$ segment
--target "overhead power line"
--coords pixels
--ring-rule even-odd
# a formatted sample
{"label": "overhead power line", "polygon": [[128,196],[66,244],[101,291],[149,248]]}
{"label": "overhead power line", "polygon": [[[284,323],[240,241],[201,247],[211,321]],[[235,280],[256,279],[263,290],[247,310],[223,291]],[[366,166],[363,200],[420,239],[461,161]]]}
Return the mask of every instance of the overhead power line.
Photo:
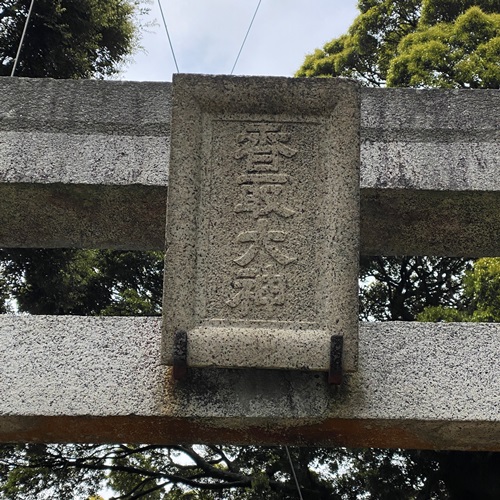
{"label": "overhead power line", "polygon": [[158,0],[158,4],[166,33],[170,47],[177,73],[179,73],[179,69],[173,46],[169,32],[167,25],[166,19],[164,15],[160,0]]}
{"label": "overhead power line", "polygon": [[11,73],[10,77],[13,77],[15,73],[19,57],[26,33],[28,25],[31,15],[34,3],[35,0],[32,0],[30,5],[25,23],[18,48]]}
{"label": "overhead power line", "polygon": [[254,13],[247,31],[242,43],[239,51],[233,66],[230,74],[232,75],[239,59],[240,55],[242,51],[251,29],[258,11],[261,4],[262,0],[259,0],[256,8]]}
{"label": "overhead power line", "polygon": [[295,469],[289,450],[288,446],[285,445],[285,448],[286,452],[291,468],[295,484],[297,489],[298,495],[300,500],[303,500],[302,491],[301,493],[300,485],[298,481]]}

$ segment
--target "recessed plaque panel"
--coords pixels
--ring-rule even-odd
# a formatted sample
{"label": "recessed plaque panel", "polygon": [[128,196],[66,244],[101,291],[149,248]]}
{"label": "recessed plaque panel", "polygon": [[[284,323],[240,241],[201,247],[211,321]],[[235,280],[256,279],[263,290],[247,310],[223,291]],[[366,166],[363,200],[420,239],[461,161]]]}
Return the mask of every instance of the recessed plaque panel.
{"label": "recessed plaque panel", "polygon": [[328,342],[332,335],[345,335],[344,369],[355,369],[357,342],[357,298],[359,222],[359,101],[357,84],[343,80],[218,77],[179,75],[174,80],[174,99],[168,204],[164,315],[164,357],[171,364],[174,331],[181,329],[188,332],[188,365],[327,370],[330,350]]}
{"label": "recessed plaque panel", "polygon": [[[317,319],[318,291],[317,261],[322,243],[319,228],[324,225],[317,200],[324,198],[316,189],[314,179],[324,177],[325,165],[320,162],[308,162],[313,158],[317,160],[319,151],[316,139],[318,124],[313,122],[253,121],[241,118],[232,120],[210,119],[211,143],[207,150],[207,168],[202,179],[202,201],[203,223],[200,228],[205,257],[200,260],[200,312],[205,320],[246,324],[257,322],[292,322],[298,325],[314,325]],[[302,174],[307,169],[311,175],[306,177]]]}

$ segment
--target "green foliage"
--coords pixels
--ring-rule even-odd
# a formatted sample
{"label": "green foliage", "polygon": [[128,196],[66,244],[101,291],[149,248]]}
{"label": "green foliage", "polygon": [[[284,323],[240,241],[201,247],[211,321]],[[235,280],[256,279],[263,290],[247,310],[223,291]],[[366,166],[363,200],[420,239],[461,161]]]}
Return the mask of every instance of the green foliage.
{"label": "green foliage", "polygon": [[486,13],[499,13],[500,8],[498,0],[422,0],[421,24],[424,26],[429,26],[440,23],[451,23],[470,8],[476,6]]}
{"label": "green foliage", "polygon": [[[97,78],[114,75],[118,70],[119,65],[137,44],[136,15],[139,11],[137,0],[37,0],[34,5],[16,72],[16,76],[63,78]],[[10,75],[31,0],[4,0],[0,5],[0,75]]]}
{"label": "green foliage", "polygon": [[8,282],[5,276],[3,267],[0,261],[0,314],[4,314],[12,312],[12,308],[10,304],[11,292]]}
{"label": "green foliage", "polygon": [[460,321],[483,322],[500,322],[500,258],[481,258],[474,262],[473,268],[465,272],[463,293],[460,309],[446,307],[442,305],[438,307],[428,307],[418,316],[418,320],[423,321]]}
{"label": "green foliage", "polygon": [[427,322],[464,322],[469,321],[469,316],[463,311],[440,305],[441,306],[430,306],[426,308],[420,313],[416,316],[418,321]]}
{"label": "green foliage", "polygon": [[161,310],[163,257],[161,252],[128,252],[68,249],[0,249],[0,260],[3,264],[5,280],[10,294],[16,301],[20,311],[35,314],[95,315],[159,315]]}
{"label": "green foliage", "polygon": [[[0,281],[0,299],[3,312],[9,308],[9,298],[14,298],[20,311],[35,314],[120,315],[158,315],[161,307],[162,257],[160,253],[119,252],[67,249],[0,249],[0,262],[2,274]],[[64,78],[99,78],[115,74],[124,58],[133,50],[138,39],[138,15],[145,11],[138,0],[37,0],[34,5],[16,71],[16,76]],[[10,74],[31,0],[7,0],[0,3],[0,75]]]}
{"label": "green foliage", "polygon": [[361,280],[363,284],[360,293],[360,316],[362,320],[393,321],[412,321],[427,308],[432,307],[445,306],[456,308],[462,304],[462,277],[469,265],[467,260],[446,258],[428,257],[366,257],[361,259]]}
{"label": "green foliage", "polygon": [[[213,500],[294,499],[298,497],[285,448],[214,446],[46,445],[7,445],[0,447],[0,496],[7,499],[64,498],[96,498],[102,485],[112,488],[120,498]],[[360,14],[348,32],[306,58],[298,76],[350,76],[372,86],[391,85],[486,87],[498,85],[498,0],[359,0]],[[15,297],[20,310],[36,314],[120,314],[147,315],[160,313],[162,286],[162,254],[89,250],[0,250],[0,304],[7,311],[9,297]],[[499,498],[499,455],[444,452],[295,448],[289,449],[304,499],[393,499]],[[471,269],[466,260],[413,257],[363,258],[362,271],[361,315],[362,319],[447,321],[452,320],[498,320],[500,313],[500,264],[498,259],[480,259]],[[101,77],[114,74],[134,43],[133,15],[138,2],[121,0],[38,0],[20,61],[18,75],[63,78]],[[30,0],[6,0],[0,4],[0,47],[1,75],[9,73]]]}
{"label": "green foliage", "polygon": [[472,270],[466,274],[464,281],[465,286],[463,294],[467,296],[471,303],[470,311],[471,321],[477,321],[500,322],[500,258],[483,258],[476,261]]}
{"label": "green foliage", "polygon": [[[0,498],[10,500],[37,500],[44,498],[55,500],[65,498],[84,498],[94,495],[104,479],[104,472],[88,468],[78,467],[78,460],[82,460],[89,450],[94,448],[87,445],[57,445],[29,444],[27,445],[5,445],[0,448]],[[68,466],[60,461],[60,456],[66,453],[80,458],[73,461],[73,466]]]}
{"label": "green foliage", "polygon": [[396,56],[391,62],[387,75],[387,86],[395,86],[458,88],[462,87],[479,88],[500,88],[500,14],[486,14],[478,7],[472,7],[453,22],[437,24],[408,35],[399,44]]}
{"label": "green foliage", "polygon": [[462,88],[500,88],[500,6],[497,0],[410,0],[368,0],[358,2],[361,13],[350,28],[348,33],[326,44],[322,50],[318,49],[307,57],[296,75],[311,77],[345,76],[355,78],[371,86],[380,86]]}
{"label": "green foliage", "polygon": [[[403,86],[457,88],[500,88],[499,0],[359,0],[360,14],[346,34],[333,40],[307,57],[296,75],[304,77],[352,77],[369,86]],[[480,259],[471,270],[468,261],[425,257],[378,257],[362,259],[360,316],[366,320],[485,321],[498,320],[500,311],[499,267],[496,259]],[[444,452],[418,452],[377,450],[347,451],[349,473],[335,477],[335,490],[348,499],[369,498],[425,498],[454,499],[471,498],[492,499],[500,497],[500,482],[498,471],[500,454]]]}
{"label": "green foliage", "polygon": [[[339,489],[343,499],[379,498],[384,500],[415,499],[443,499],[447,498],[445,485],[439,480],[439,465],[434,452],[421,452],[417,451],[405,452],[377,449],[368,449],[364,450],[351,450],[350,472],[342,476],[339,481]],[[371,495],[367,497],[368,491]]]}
{"label": "green foliage", "polygon": [[357,3],[360,13],[346,34],[327,43],[322,50],[317,49],[314,54],[308,55],[296,75],[301,77],[336,76],[352,77],[370,86],[378,86],[384,84],[390,63],[396,52],[400,40],[417,29],[421,0],[362,0]]}

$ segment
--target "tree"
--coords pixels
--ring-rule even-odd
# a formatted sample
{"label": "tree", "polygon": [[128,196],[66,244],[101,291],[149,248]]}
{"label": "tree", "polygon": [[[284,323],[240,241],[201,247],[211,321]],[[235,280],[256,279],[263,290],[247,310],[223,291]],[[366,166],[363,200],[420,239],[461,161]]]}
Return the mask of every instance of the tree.
{"label": "tree", "polygon": [[[0,494],[7,498],[40,498],[45,494],[57,498],[94,495],[103,482],[114,489],[118,498],[265,499],[298,498],[285,448],[213,446],[43,445],[15,445],[0,448]],[[310,448],[291,448],[290,452],[304,499],[348,499],[367,498],[394,499],[499,498],[498,474],[499,459],[497,454],[444,453],[424,451],[357,450]],[[443,77],[437,81],[412,80],[413,74],[436,75],[444,68],[438,57],[417,57],[423,49],[415,50],[434,36],[422,34],[443,23],[452,27],[443,28],[447,37],[458,31],[458,19],[474,7],[481,9],[481,13],[473,16],[494,21],[499,10],[498,0],[483,1],[461,0],[360,0],[360,14],[347,34],[331,42],[307,58],[298,75],[303,76],[351,76],[369,85],[405,84],[391,81],[392,73],[408,76],[407,85],[418,86],[447,86],[450,82]],[[136,311],[156,312],[161,299],[161,262],[153,256],[141,266],[141,255],[131,253],[64,251],[39,250],[28,256],[4,251],[3,266],[10,271],[5,277],[7,290],[16,297],[24,311],[50,313],[104,314],[118,309],[135,315]],[[361,276],[367,283],[361,296],[363,318],[414,320],[440,306],[469,315],[481,310],[495,292],[487,273],[480,273],[479,262],[472,267],[466,260],[409,257],[363,259]],[[496,36],[464,48],[464,60],[474,48],[489,69]],[[463,78],[456,86],[488,86],[493,81],[486,72],[462,71]],[[122,271],[119,265],[122,261],[130,263]],[[414,54],[404,65],[404,55]],[[398,57],[400,69],[392,71]],[[135,267],[144,270],[134,277]],[[127,298],[131,296],[139,299],[139,304]],[[464,38],[473,37],[465,31]],[[487,278],[479,280],[477,273]]]}
{"label": "tree", "polygon": [[500,68],[498,63],[500,55],[500,14],[487,14],[475,5],[451,22],[442,22],[432,25],[426,25],[402,39],[387,72],[387,86],[437,87],[448,88],[498,88],[500,84]]}
{"label": "tree", "polygon": [[32,314],[97,315],[159,315],[161,311],[163,258],[162,252],[132,252],[99,250],[55,249],[2,249],[0,253],[0,261],[3,265],[4,278],[9,295],[14,298],[20,311]]}
{"label": "tree", "polygon": [[[114,313],[159,314],[161,301],[155,297],[152,301],[150,287],[161,288],[161,254],[123,253],[68,249],[47,250],[37,249],[0,249],[0,266],[2,273],[0,280],[0,312],[9,310],[9,299],[14,298],[20,310],[34,314],[110,314]],[[145,11],[139,0],[37,0],[33,5],[16,70],[15,76],[63,78],[101,78],[114,75],[128,56],[137,46],[139,38],[139,15]],[[10,75],[25,24],[31,0],[6,0],[0,3],[0,76]]]}
{"label": "tree", "polygon": [[[100,78],[113,75],[118,71],[119,65],[135,46],[138,38],[134,22],[139,2],[130,0],[37,0],[34,4],[16,71],[16,76],[64,78]],[[0,76],[10,75],[21,37],[31,0],[4,0],[0,5]]]}
{"label": "tree", "polygon": [[[345,76],[355,78],[369,86],[401,86],[455,88],[500,88],[500,5],[497,0],[359,0],[358,6],[361,13],[346,34],[330,42],[306,58],[296,76],[321,77]],[[496,320],[496,272],[498,268],[493,261],[476,263],[471,271],[469,261],[405,256],[390,258],[365,258],[362,262],[362,277],[367,283],[361,295],[361,313],[363,317],[387,320],[401,319],[408,320]],[[432,464],[422,482],[418,498],[494,498],[500,495],[500,482],[498,478],[499,454],[464,453],[401,452],[399,464],[410,472],[409,464],[417,464],[419,468]],[[394,473],[381,470],[377,464],[382,458],[393,465],[396,454],[375,451],[375,461],[364,461],[364,477],[375,472],[388,479],[395,477]],[[368,489],[390,499],[389,491],[373,485]],[[353,471],[350,481],[357,481],[361,474]]]}
{"label": "tree", "polygon": [[426,308],[444,306],[450,308],[463,308],[462,281],[463,274],[470,264],[465,259],[460,259],[429,257],[405,257],[365,257],[361,259],[361,269],[360,278],[365,284],[361,287],[360,296],[360,316],[362,320],[393,321],[414,321]]}
{"label": "tree", "polygon": [[500,55],[500,8],[497,0],[362,0],[357,3],[361,13],[350,28],[347,34],[333,40],[307,57],[296,75],[306,77],[345,76],[355,78],[370,86],[402,86],[456,88],[498,88],[500,84],[500,69],[498,63]]}
{"label": "tree", "polygon": [[[2,249],[0,253],[0,312],[7,312],[13,299],[21,311],[37,314],[118,314],[149,315],[160,314],[161,305],[163,259],[161,252],[120,252],[67,249]],[[120,65],[136,46],[139,38],[138,16],[143,10],[137,0],[37,0],[34,5],[16,70],[16,76],[64,78],[101,78],[115,74]],[[53,498],[70,498],[78,494],[92,494],[106,474],[96,468],[78,469],[71,462],[65,467],[43,468],[43,480],[38,476],[42,472],[35,464],[55,458],[54,450],[64,450],[66,454],[73,452],[73,461],[79,463],[77,458],[83,455],[82,447],[72,446],[17,445],[0,447],[0,495],[4,498],[42,498],[45,487]],[[31,0],[6,0],[0,3],[0,75],[10,75]]]}
{"label": "tree", "polygon": [[441,305],[426,307],[418,316],[418,320],[435,322],[440,321],[500,322],[500,258],[481,258],[474,262],[473,267],[466,272],[463,281],[464,284],[461,305],[457,308],[452,308]]}

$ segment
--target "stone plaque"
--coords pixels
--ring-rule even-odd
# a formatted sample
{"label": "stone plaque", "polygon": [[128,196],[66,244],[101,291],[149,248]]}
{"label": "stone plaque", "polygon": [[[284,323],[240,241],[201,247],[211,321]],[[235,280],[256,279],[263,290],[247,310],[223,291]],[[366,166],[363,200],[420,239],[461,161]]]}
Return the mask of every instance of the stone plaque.
{"label": "stone plaque", "polygon": [[176,75],[174,81],[171,154],[167,218],[167,245],[164,292],[164,360],[168,364],[172,363],[173,335],[178,328],[188,332],[188,365],[209,366],[329,370],[329,340],[332,335],[344,335],[344,370],[354,370],[356,363],[358,313],[359,177],[359,91],[356,83],[344,80]]}

